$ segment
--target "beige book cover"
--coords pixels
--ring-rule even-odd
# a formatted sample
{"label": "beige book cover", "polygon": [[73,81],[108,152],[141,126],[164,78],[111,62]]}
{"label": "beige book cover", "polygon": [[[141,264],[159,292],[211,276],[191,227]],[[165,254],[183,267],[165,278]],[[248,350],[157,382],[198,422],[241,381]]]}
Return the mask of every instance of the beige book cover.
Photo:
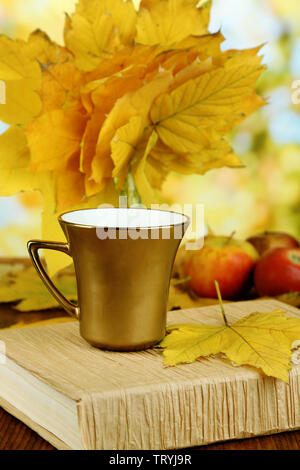
{"label": "beige book cover", "polygon": [[[289,384],[270,377],[251,367],[235,367],[229,362],[220,358],[205,358],[194,363],[165,368],[161,355],[152,348],[146,351],[125,353],[100,350],[92,347],[79,336],[79,324],[75,321],[63,324],[42,326],[0,332],[0,339],[6,345],[6,361],[0,365],[0,405],[23,421],[58,448],[126,450],[149,449],[171,449],[191,447],[214,442],[274,433],[300,428],[300,366],[294,366],[290,372]],[[279,307],[291,315],[300,316],[300,310],[274,300],[259,300],[226,304],[227,317],[230,323],[254,311],[267,312]],[[169,312],[168,323],[205,323],[216,324],[220,322],[220,309],[216,306]]]}

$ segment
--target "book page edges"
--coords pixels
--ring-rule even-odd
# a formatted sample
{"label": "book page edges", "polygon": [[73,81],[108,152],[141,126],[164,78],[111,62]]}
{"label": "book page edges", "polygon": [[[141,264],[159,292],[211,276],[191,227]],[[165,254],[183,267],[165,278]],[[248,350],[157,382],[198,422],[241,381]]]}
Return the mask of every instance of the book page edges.
{"label": "book page edges", "polygon": [[61,394],[7,358],[5,364],[0,364],[0,404],[8,411],[33,429],[39,434],[58,448],[83,448],[79,437],[80,433],[77,414],[77,403],[65,396]]}

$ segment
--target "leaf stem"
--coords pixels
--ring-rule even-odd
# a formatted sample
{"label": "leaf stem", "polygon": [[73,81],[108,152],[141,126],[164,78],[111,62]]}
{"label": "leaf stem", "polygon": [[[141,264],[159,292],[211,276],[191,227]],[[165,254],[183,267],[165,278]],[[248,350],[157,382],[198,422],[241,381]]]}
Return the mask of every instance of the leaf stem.
{"label": "leaf stem", "polygon": [[123,190],[120,193],[121,196],[127,196],[128,206],[130,207],[134,205],[138,205],[141,204],[141,198],[135,185],[135,183],[131,172],[129,171],[127,176]]}
{"label": "leaf stem", "polygon": [[235,229],[228,237],[225,243],[225,245],[228,245],[234,236],[236,232]]}
{"label": "leaf stem", "polygon": [[229,326],[225,313],[225,312],[222,299],[220,290],[218,281],[215,280],[214,282],[217,293],[218,298],[221,310],[222,315],[224,320],[225,325],[228,326]]}
{"label": "leaf stem", "polygon": [[191,276],[186,276],[188,277],[183,278],[173,281],[173,285],[176,286],[187,282],[191,280]]}

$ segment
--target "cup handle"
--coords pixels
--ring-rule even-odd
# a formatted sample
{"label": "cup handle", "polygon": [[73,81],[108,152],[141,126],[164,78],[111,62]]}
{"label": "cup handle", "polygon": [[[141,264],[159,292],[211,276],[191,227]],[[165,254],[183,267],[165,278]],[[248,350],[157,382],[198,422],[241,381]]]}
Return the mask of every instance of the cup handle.
{"label": "cup handle", "polygon": [[68,301],[65,297],[55,286],[46,272],[44,267],[40,259],[38,252],[41,249],[45,249],[56,250],[67,254],[71,256],[69,247],[68,243],[52,242],[48,241],[32,240],[27,243],[28,252],[31,258],[36,269],[42,280],[50,292],[61,305],[65,310],[68,314],[77,319],[79,319],[79,307],[75,305]]}

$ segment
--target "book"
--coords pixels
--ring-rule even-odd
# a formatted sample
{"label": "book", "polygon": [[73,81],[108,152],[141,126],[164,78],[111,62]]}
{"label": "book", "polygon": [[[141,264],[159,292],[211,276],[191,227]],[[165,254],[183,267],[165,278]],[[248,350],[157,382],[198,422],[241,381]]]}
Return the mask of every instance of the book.
{"label": "book", "polygon": [[[80,337],[78,321],[63,324],[39,326],[0,332],[0,339],[6,346],[6,360],[0,364],[0,405],[29,426],[58,449],[131,450],[146,449],[157,450],[187,448],[215,442],[276,433],[300,428],[300,366],[294,365],[289,374],[289,385],[278,379],[266,376],[259,370],[248,366],[234,367],[230,362],[219,357],[204,358],[193,363],[170,367],[164,366],[161,354],[155,348],[137,352],[115,352],[96,349]],[[267,312],[279,308],[291,315],[300,317],[300,310],[275,300],[260,300],[225,304],[228,321],[233,322],[254,311]],[[220,311],[218,305],[207,307],[168,312],[168,323],[220,323]]]}

